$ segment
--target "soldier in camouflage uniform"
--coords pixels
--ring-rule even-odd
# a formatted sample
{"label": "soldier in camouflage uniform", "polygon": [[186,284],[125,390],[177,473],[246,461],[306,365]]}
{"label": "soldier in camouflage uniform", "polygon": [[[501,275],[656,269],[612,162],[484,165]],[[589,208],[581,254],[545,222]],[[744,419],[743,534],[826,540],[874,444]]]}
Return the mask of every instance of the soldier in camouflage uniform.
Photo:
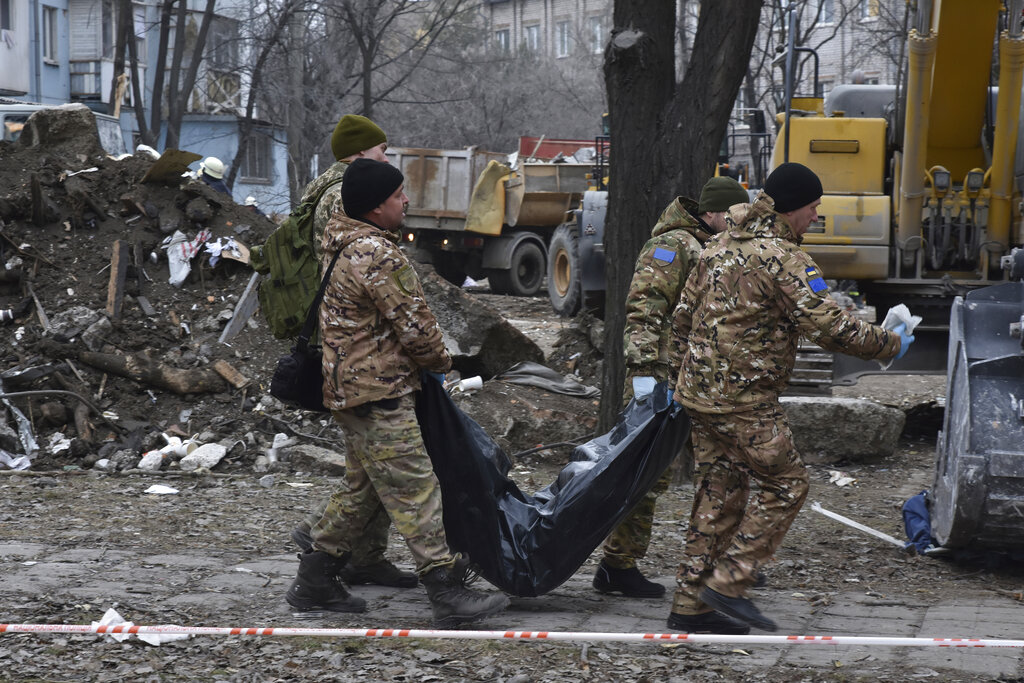
{"label": "soldier in camouflage uniform", "polygon": [[318,203],[314,215],[314,247],[319,257],[324,230],[330,219],[338,212],[344,213],[341,196],[342,189],[341,182],[344,174],[351,162],[358,158],[368,158],[386,163],[387,138],[383,130],[366,117],[348,114],[341,117],[331,136],[331,149],[337,161],[306,186],[300,203],[308,201],[325,187],[329,186]]}
{"label": "soldier in camouflage uniform", "polygon": [[[816,174],[801,164],[787,163],[774,170],[753,205],[732,208],[728,230],[708,243],[689,278],[674,316],[672,358],[682,361],[674,398],[685,406],[693,421],[692,439],[697,468],[694,499],[684,558],[679,568],[669,628],[686,632],[748,633],[750,626],[771,631],[777,627],[744,596],[754,583],[761,566],[774,554],[808,493],[808,478],[779,399],[792,373],[800,335],[824,348],[864,358],[890,359],[903,354],[913,339],[900,327],[890,331],[852,317],[827,296],[828,288],[819,269],[799,245],[809,225],[816,220],[823,188]],[[759,493],[750,501],[750,478],[758,483]]]}
{"label": "soldier in camouflage uniform", "polygon": [[[342,203],[342,178],[351,162],[360,157],[386,162],[387,139],[384,131],[366,117],[351,114],[340,117],[331,137],[331,149],[337,161],[305,188],[301,202],[308,201],[326,188],[315,209],[313,225],[314,233],[314,249],[317,256],[322,256],[322,241],[326,226],[334,215],[344,215]],[[414,573],[402,571],[385,558],[390,521],[382,506],[378,506],[376,515],[368,522],[348,564],[341,568],[341,577],[349,584],[376,584],[397,587],[414,587],[419,583]],[[294,542],[304,551],[312,546],[310,530],[322,517],[329,501],[324,500],[316,509],[294,528],[291,535]]]}
{"label": "soldier in camouflage uniform", "polygon": [[407,257],[398,249],[398,233],[407,203],[401,172],[386,163],[358,158],[345,173],[342,194],[345,214],[336,214],[325,229],[322,261],[325,268],[336,251],[340,254],[330,276],[320,311],[323,346],[324,404],[344,430],[347,448],[346,485],[332,496],[322,517],[311,529],[312,547],[300,555],[299,571],[285,598],[297,610],[365,611],[365,601],[350,594],[337,573],[382,506],[404,539],[416,563],[416,572],[428,592],[436,625],[445,627],[482,618],[503,609],[509,602],[503,594],[472,591],[463,587],[463,572],[447,545],[443,524],[440,488],[422,440],[415,414],[415,392],[420,389],[420,370],[426,370],[440,381],[452,365],[437,322],[424,300],[422,287]]}
{"label": "soldier in camouflage uniform", "polygon": [[[627,379],[623,398],[627,402],[635,395],[638,400],[651,393],[655,384],[664,381],[674,385],[676,377],[669,364],[669,349],[671,340],[672,314],[686,279],[702,248],[711,236],[725,228],[724,213],[731,205],[749,202],[746,190],[733,178],[713,177],[705,184],[698,203],[686,197],[677,197],[665,209],[638,257],[627,298],[624,346]],[[664,595],[665,586],[646,579],[635,564],[644,557],[649,546],[655,506],[658,496],[666,491],[673,475],[667,470],[654,486],[608,537],[603,546],[604,556],[596,571],[593,581],[594,588],[603,593],[619,592],[628,597],[655,598]],[[688,473],[691,468],[688,457],[683,465]]]}

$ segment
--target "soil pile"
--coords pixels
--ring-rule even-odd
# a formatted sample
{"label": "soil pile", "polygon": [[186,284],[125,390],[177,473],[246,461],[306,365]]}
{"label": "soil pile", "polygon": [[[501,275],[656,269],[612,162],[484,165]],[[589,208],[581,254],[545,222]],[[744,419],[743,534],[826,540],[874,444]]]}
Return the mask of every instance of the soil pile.
{"label": "soil pile", "polygon": [[[66,117],[35,129],[61,132],[52,136],[27,135],[15,143],[0,143],[0,309],[15,313],[0,329],[5,349],[0,365],[4,393],[46,392],[7,398],[0,436],[0,449],[11,455],[26,453],[25,436],[36,439],[41,449],[33,459],[33,469],[93,465],[97,459],[112,458],[111,469],[133,468],[141,452],[166,445],[161,433],[183,437],[199,435],[204,442],[246,438],[228,453],[227,463],[251,461],[281,429],[259,405],[275,360],[289,349],[287,343],[273,339],[261,322],[253,321],[227,345],[216,343],[252,273],[248,266],[226,257],[213,262],[205,245],[232,239],[245,245],[262,242],[276,226],[265,217],[177,171],[156,182],[142,181],[155,165],[152,158],[136,155],[117,160],[103,154],[94,127],[71,112],[56,109],[52,116]],[[194,251],[191,270],[179,287],[171,284],[166,242],[179,232]],[[115,374],[109,366],[148,363],[150,371],[177,378],[179,392],[153,381],[138,381]],[[122,299],[112,294],[111,269],[126,262]],[[11,407],[26,416],[20,429]],[[212,371],[215,366],[234,380],[233,384]],[[71,391],[92,405],[66,394]]]}

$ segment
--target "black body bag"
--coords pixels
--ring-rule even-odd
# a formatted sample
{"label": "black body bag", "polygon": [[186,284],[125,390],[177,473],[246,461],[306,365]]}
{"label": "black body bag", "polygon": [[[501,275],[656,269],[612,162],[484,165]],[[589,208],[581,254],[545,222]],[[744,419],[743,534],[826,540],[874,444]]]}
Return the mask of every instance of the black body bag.
{"label": "black body bag", "polygon": [[549,592],[570,578],[657,481],[675,457],[689,436],[690,421],[686,413],[669,399],[663,382],[646,401],[630,401],[611,431],[575,448],[571,460],[561,471],[555,482],[531,496],[525,494],[507,476],[512,462],[479,425],[460,410],[436,380],[425,377],[415,406],[422,435],[442,490],[444,524],[450,549],[468,555],[478,566],[483,577],[500,589],[515,596],[532,597]]}
{"label": "black body bag", "polygon": [[270,394],[287,405],[317,412],[329,412],[323,403],[322,352],[320,346],[312,346],[309,342],[318,323],[319,310],[328,281],[340,253],[340,248],[335,254],[323,277],[318,291],[307,312],[306,319],[294,346],[289,354],[278,359],[270,386]]}

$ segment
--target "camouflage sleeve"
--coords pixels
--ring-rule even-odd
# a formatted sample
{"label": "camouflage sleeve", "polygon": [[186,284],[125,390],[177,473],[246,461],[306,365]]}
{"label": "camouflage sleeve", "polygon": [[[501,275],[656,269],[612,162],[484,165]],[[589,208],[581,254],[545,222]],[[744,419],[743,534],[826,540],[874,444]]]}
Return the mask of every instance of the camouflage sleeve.
{"label": "camouflage sleeve", "polygon": [[[338,182],[326,190],[316,206],[313,223],[313,244],[316,249],[322,250],[322,243],[326,227],[336,212],[340,211],[344,216],[341,191],[342,184]],[[323,252],[319,250],[318,254]]]}
{"label": "camouflage sleeve", "polygon": [[662,359],[661,341],[665,328],[671,323],[670,316],[677,303],[681,287],[681,279],[688,266],[689,256],[686,250],[666,241],[651,240],[646,243],[638,257],[626,302],[626,312],[624,332],[624,351],[627,377],[640,376],[658,376],[656,366]]}
{"label": "camouflage sleeve", "polygon": [[783,297],[797,324],[806,338],[827,350],[845,353],[864,359],[879,358],[885,360],[891,359],[898,353],[900,345],[899,336],[880,327],[855,318],[843,310],[827,295],[828,289],[820,270],[809,256],[803,251],[795,250],[790,252],[779,273],[780,287]]}
{"label": "camouflage sleeve", "polygon": [[447,372],[451,369],[452,361],[446,349],[439,324],[427,305],[421,284],[413,268],[404,255],[393,244],[382,245],[378,244],[378,255],[365,277],[367,291],[383,317],[389,321],[399,342],[417,365],[431,372]]}
{"label": "camouflage sleeve", "polygon": [[[688,347],[688,340],[692,326],[693,307],[698,290],[697,282],[701,265],[698,260],[691,270],[677,304],[673,312],[671,342],[669,348],[669,363],[675,374],[679,372]],[[675,382],[676,378],[674,376],[671,381]]]}

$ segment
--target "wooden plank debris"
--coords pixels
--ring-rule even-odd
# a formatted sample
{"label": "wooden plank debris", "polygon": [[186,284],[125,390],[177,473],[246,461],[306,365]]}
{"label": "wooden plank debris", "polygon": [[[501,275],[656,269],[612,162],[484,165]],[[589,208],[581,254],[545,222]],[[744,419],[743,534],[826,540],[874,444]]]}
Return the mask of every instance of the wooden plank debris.
{"label": "wooden plank debris", "polygon": [[211,367],[222,377],[232,385],[235,389],[240,389],[249,384],[250,380],[242,375],[239,371],[232,366],[226,361],[221,359],[213,363]]}
{"label": "wooden plank debris", "polygon": [[106,309],[108,314],[114,320],[120,320],[125,292],[125,283],[129,262],[129,245],[121,240],[115,240],[112,251],[111,264]]}

